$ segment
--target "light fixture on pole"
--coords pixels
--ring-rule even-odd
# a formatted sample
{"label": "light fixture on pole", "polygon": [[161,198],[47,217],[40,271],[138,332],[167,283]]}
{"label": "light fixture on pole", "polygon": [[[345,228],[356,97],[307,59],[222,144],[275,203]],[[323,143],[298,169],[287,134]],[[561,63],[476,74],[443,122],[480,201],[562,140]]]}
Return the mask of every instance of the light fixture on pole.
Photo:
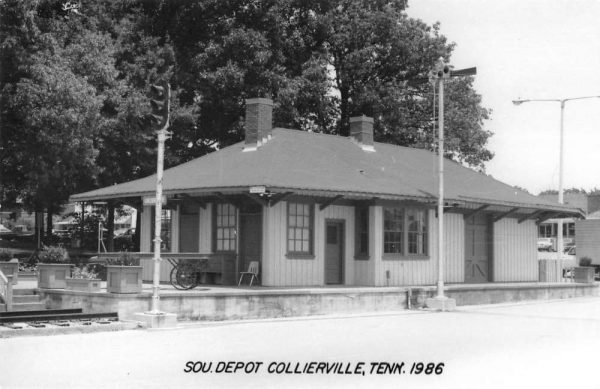
{"label": "light fixture on pole", "polygon": [[446,311],[454,309],[456,304],[454,299],[450,299],[444,295],[444,274],[445,268],[444,245],[444,241],[443,237],[444,233],[444,164],[444,84],[445,80],[451,77],[464,76],[471,76],[476,74],[476,68],[471,68],[454,71],[450,69],[449,65],[445,63],[443,58],[440,58],[433,69],[430,73],[430,81],[439,88],[438,121],[438,193],[437,213],[438,217],[438,269],[437,292],[436,297],[426,299],[426,306],[432,309]]}
{"label": "light fixture on pole", "polygon": [[[560,204],[564,204],[564,189],[563,185],[564,175],[564,113],[565,103],[568,101],[596,98],[600,98],[600,94],[595,96],[586,96],[561,99],[520,99],[512,101],[514,105],[520,105],[529,102],[556,102],[560,103],[560,127],[559,162],[559,173],[558,196],[558,201]],[[559,259],[558,264],[559,268],[557,273],[559,276],[559,281],[563,281],[562,273],[563,271],[563,254],[564,249],[563,232],[563,221],[559,218],[557,225],[557,250]]]}
{"label": "light fixture on pole", "polygon": [[176,315],[160,311],[159,306],[160,297],[159,294],[160,287],[159,283],[160,279],[161,247],[161,234],[163,187],[162,188],[165,140],[171,135],[167,130],[169,126],[170,108],[170,84],[166,81],[161,85],[152,85],[151,90],[153,97],[150,101],[152,108],[151,120],[156,130],[158,144],[157,153],[157,171],[155,205],[155,232],[153,249],[153,290],[151,304],[151,310],[147,312],[134,314],[138,320],[146,322],[149,327],[173,327],[176,323]]}

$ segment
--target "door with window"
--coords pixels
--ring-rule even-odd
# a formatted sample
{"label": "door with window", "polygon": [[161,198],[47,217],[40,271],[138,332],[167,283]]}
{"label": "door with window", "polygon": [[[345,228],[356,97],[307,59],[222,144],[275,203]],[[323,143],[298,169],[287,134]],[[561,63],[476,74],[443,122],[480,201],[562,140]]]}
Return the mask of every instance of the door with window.
{"label": "door with window", "polygon": [[199,205],[193,202],[183,202],[180,207],[179,228],[179,252],[186,253],[193,253],[199,251],[199,236],[200,228],[199,209]]}
{"label": "door with window", "polygon": [[326,245],[325,250],[325,280],[326,284],[343,284],[344,280],[343,273],[344,269],[343,265],[344,251],[344,222],[342,221],[326,220],[325,236]]}
{"label": "door with window", "polygon": [[465,283],[484,283],[490,281],[490,275],[491,243],[489,219],[485,214],[477,214],[465,219]]}
{"label": "door with window", "polygon": [[240,248],[239,271],[247,271],[249,266],[250,262],[255,261],[259,262],[259,274],[262,273],[261,263],[262,247],[262,207],[257,204],[248,204],[243,206],[240,211]]}

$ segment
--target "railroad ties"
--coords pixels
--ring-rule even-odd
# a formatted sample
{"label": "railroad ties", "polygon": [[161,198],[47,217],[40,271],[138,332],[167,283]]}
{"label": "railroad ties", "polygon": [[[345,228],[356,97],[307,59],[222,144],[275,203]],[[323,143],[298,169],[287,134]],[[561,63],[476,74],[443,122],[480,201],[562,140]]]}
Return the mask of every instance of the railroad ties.
{"label": "railroad ties", "polygon": [[31,311],[20,311],[0,312],[0,326],[10,329],[18,330],[28,328],[52,328],[63,327],[84,326],[103,325],[118,322],[118,315],[116,312],[102,313],[83,313],[81,308],[75,309],[55,309]]}

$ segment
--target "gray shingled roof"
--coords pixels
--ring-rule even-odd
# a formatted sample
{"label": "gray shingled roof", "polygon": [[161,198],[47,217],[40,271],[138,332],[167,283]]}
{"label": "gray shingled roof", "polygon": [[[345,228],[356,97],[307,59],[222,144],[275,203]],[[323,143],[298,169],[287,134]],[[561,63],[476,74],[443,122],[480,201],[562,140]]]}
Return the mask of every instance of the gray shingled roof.
{"label": "gray shingled roof", "polygon": [[[215,192],[247,192],[251,186],[263,186],[272,190],[289,190],[302,193],[341,194],[350,197],[408,198],[430,200],[437,195],[437,155],[429,151],[380,143],[375,143],[375,152],[364,151],[353,139],[337,136],[277,128],[272,131],[272,139],[254,151],[243,151],[245,144],[239,143],[164,171],[164,194]],[[447,160],[445,164],[445,200],[452,201],[565,211],[569,213],[578,213],[577,209],[531,195],[452,161]],[[151,195],[155,193],[156,177],[152,176],[71,196],[71,201],[83,201]]]}

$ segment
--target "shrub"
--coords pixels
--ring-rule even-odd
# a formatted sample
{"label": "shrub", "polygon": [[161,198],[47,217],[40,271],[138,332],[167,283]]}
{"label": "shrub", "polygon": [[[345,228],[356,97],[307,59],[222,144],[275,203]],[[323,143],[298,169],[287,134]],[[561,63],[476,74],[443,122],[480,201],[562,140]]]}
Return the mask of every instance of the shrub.
{"label": "shrub", "polygon": [[587,257],[582,257],[581,259],[580,257],[579,265],[583,267],[586,267],[591,266],[592,260],[591,258]]}
{"label": "shrub", "polygon": [[91,269],[86,266],[81,266],[83,267],[75,267],[72,272],[71,278],[80,279],[98,279],[98,273],[97,273]]}
{"label": "shrub", "polygon": [[120,252],[119,257],[115,258],[108,258],[107,261],[107,265],[124,266],[139,266],[140,261],[138,257],[133,256],[130,252],[124,251],[126,252]]}
{"label": "shrub", "polygon": [[13,257],[11,250],[5,249],[0,249],[0,262],[6,262],[10,261]]}
{"label": "shrub", "polygon": [[54,246],[44,246],[42,250],[38,254],[38,258],[39,262],[44,263],[57,264],[64,263],[68,263],[69,259],[68,253],[66,249],[62,247]]}

